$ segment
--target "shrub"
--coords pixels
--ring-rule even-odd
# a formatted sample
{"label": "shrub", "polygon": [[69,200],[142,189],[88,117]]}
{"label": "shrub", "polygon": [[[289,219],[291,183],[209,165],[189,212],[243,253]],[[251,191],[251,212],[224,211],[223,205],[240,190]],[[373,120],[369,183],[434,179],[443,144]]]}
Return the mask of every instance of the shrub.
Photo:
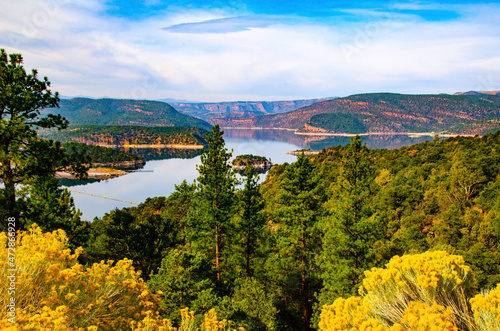
{"label": "shrub", "polygon": [[[16,239],[15,254],[15,261],[9,260],[8,239],[5,233],[0,233],[0,276],[7,280],[14,263],[17,268],[15,275],[16,292],[15,296],[15,324],[9,321],[10,315],[4,315],[0,321],[0,330],[140,330],[172,330],[170,321],[161,317],[158,310],[160,302],[159,297],[149,291],[146,284],[132,266],[132,261],[127,259],[121,260],[114,265],[112,261],[97,263],[86,269],[76,261],[81,251],[81,247],[72,254],[68,246],[68,240],[64,231],[60,230],[44,234],[35,224],[29,232],[19,232]],[[210,311],[200,329],[210,331],[229,329],[229,321],[218,321],[215,311]],[[6,308],[12,297],[7,286],[0,286],[0,305]],[[186,308],[183,312],[182,323],[179,330],[186,331],[195,329]]]}
{"label": "shrub", "polygon": [[[469,301],[474,289],[474,279],[471,269],[466,266],[462,257],[438,251],[414,255],[396,256],[383,269],[377,268],[365,272],[366,277],[359,291],[362,297],[352,297],[347,299],[339,298],[332,305],[324,306],[321,315],[320,329],[330,331],[351,330],[380,330],[401,331],[405,330],[432,331],[441,331],[476,330],[476,322],[472,315]],[[475,305],[484,307],[485,317],[490,312],[495,312],[496,307],[491,304],[482,303],[479,296],[473,304],[476,315],[480,315]],[[487,317],[487,321],[491,321],[491,317]],[[495,330],[486,328],[480,330]],[[498,295],[492,292],[492,296]]]}

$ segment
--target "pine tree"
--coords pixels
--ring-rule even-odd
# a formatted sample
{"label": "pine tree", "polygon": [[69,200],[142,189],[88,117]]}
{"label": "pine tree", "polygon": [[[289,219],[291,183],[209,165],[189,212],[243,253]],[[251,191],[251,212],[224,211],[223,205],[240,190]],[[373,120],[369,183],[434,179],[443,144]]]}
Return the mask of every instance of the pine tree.
{"label": "pine tree", "polygon": [[374,212],[370,200],[373,196],[372,184],[374,180],[374,172],[366,145],[362,145],[361,137],[357,136],[351,139],[351,143],[347,146],[342,158],[341,172],[334,189],[333,195],[328,204],[332,215],[324,219],[321,225],[325,233],[323,243],[323,251],[321,257],[324,286],[319,296],[319,306],[328,303],[341,296],[345,297],[357,294],[363,271],[373,266],[374,261],[371,257],[374,244],[379,240],[383,239],[383,223]]}
{"label": "pine tree", "polygon": [[225,143],[223,137],[223,131],[220,130],[219,125],[215,125],[206,137],[208,147],[201,156],[201,165],[197,166],[198,171],[200,175],[197,180],[199,184],[199,211],[192,221],[192,227],[196,235],[201,241],[201,246],[207,246],[213,251],[207,256],[213,256],[214,265],[217,272],[217,280],[221,279],[222,266],[225,248],[232,228],[231,219],[235,204],[235,189],[236,179],[229,163],[232,153],[225,148]]}
{"label": "pine tree", "polygon": [[316,283],[315,268],[316,270],[315,255],[320,251],[320,233],[318,227],[318,222],[322,212],[322,191],[315,168],[310,159],[303,154],[298,156],[298,160],[286,169],[278,199],[279,204],[275,213],[278,229],[277,235],[278,261],[282,273],[289,276],[294,275],[298,277],[298,287],[294,290],[299,292],[302,321],[302,330],[309,330],[311,322],[313,294],[316,289],[311,285]]}
{"label": "pine tree", "polygon": [[245,178],[244,183],[244,187],[240,194],[241,218],[239,225],[239,231],[241,238],[240,243],[243,247],[245,262],[245,272],[247,277],[251,277],[253,275],[253,271],[251,267],[251,261],[255,256],[261,238],[263,233],[263,227],[265,224],[265,219],[262,214],[262,211],[264,207],[264,202],[259,190],[258,175],[254,170],[251,161],[246,166],[244,174]]}
{"label": "pine tree", "polygon": [[[16,221],[16,230],[21,230],[24,226],[24,222],[21,222],[23,201],[19,197],[16,189],[22,184],[26,185],[33,177],[53,177],[57,168],[68,167],[70,164],[59,144],[49,140],[40,139],[37,134],[37,128],[53,128],[62,129],[67,127],[68,122],[59,115],[55,116],[50,114],[46,117],[40,117],[41,111],[45,108],[58,106],[59,98],[57,92],[53,95],[49,89],[50,83],[45,76],[43,80],[37,79],[37,71],[33,70],[31,74],[27,74],[22,65],[22,58],[20,54],[12,54],[8,57],[3,48],[0,52],[0,177],[3,181],[3,187],[0,191],[0,219],[4,220],[8,217],[14,217]],[[82,179],[86,174],[86,168],[76,164],[74,169]]]}

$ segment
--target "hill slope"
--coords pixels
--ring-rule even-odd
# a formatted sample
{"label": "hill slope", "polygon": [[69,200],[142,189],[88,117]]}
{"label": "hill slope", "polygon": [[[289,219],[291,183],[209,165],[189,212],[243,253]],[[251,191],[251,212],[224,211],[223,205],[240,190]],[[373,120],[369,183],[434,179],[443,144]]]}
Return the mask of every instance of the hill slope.
{"label": "hill slope", "polygon": [[44,112],[55,114],[60,114],[69,120],[71,125],[124,125],[147,126],[185,126],[197,127],[209,130],[211,126],[205,121],[180,113],[168,104],[163,102],[143,100],[104,99],[74,98],[67,100],[61,100],[59,103],[60,108],[53,108],[45,110]]}
{"label": "hill slope", "polygon": [[298,130],[305,132],[332,133],[398,132],[419,132],[442,131],[461,124],[468,124],[488,119],[500,118],[500,96],[490,95],[407,95],[387,93],[373,93],[356,95],[317,103],[288,113],[244,118],[219,120],[219,124],[224,127],[251,127],[278,128]]}
{"label": "hill slope", "polygon": [[280,101],[262,102],[231,102],[209,103],[169,103],[180,112],[205,120],[212,124],[217,124],[219,118],[223,118],[230,117],[230,118],[245,117],[270,114],[282,113],[291,111],[314,104],[314,103],[327,100],[328,99],[311,99],[307,100]]}
{"label": "hill slope", "polygon": [[206,145],[205,134],[208,132],[200,128],[186,127],[155,127],[133,126],[94,126],[75,126],[68,129],[60,131],[43,129],[38,132],[40,136],[47,139],[51,139],[63,142],[76,142],[91,145],[110,146],[153,145],[160,146],[160,145],[197,146]]}

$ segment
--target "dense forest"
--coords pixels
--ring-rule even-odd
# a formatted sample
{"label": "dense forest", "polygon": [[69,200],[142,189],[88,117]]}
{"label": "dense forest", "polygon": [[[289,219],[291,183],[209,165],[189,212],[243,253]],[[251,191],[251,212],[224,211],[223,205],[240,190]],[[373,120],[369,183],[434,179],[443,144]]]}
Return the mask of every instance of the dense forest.
{"label": "dense forest", "polygon": [[133,126],[75,126],[63,131],[49,130],[40,130],[40,136],[44,138],[51,139],[63,142],[76,142],[85,143],[91,145],[106,145],[119,147],[125,145],[206,145],[205,137],[206,131],[195,127],[155,127]]}
{"label": "dense forest", "polygon": [[369,117],[366,115],[359,115],[357,116],[349,114],[335,113],[327,113],[321,114],[313,115],[309,120],[307,124],[311,126],[316,128],[320,128],[328,132],[337,132],[353,134],[365,132],[367,131],[365,126],[362,120]]}
{"label": "dense forest", "polygon": [[66,118],[73,125],[117,125],[140,126],[191,126],[209,130],[211,125],[200,119],[184,114],[180,113],[168,104],[163,102],[146,100],[106,99],[75,98],[60,100],[58,108],[53,108],[45,110],[49,114],[58,114]]}
{"label": "dense forest", "polygon": [[168,197],[153,197],[134,208],[116,209],[90,223],[81,221],[68,190],[59,187],[54,174],[59,169],[71,170],[79,178],[86,178],[85,154],[65,152],[60,143],[37,136],[37,128],[67,129],[69,123],[60,116],[39,117],[42,108],[58,106],[58,93],[52,94],[47,79],[38,80],[36,70],[26,74],[19,54],[8,55],[0,50],[0,79],[5,97],[0,97],[0,173],[3,184],[0,188],[0,274],[6,284],[0,287],[0,303],[7,310],[0,320],[1,330],[140,330],[219,331],[241,328],[249,330],[353,330],[407,331],[416,330],[491,331],[500,329],[500,132],[473,137],[440,138],[396,150],[368,149],[357,135],[347,145],[328,148],[313,156],[299,155],[294,163],[274,166],[260,185],[255,171],[248,165],[240,184],[230,166],[231,153],[226,149],[222,132],[217,124],[205,136],[207,147],[200,156],[199,176],[193,183],[181,182]]}
{"label": "dense forest", "polygon": [[84,154],[90,158],[90,162],[95,163],[107,163],[129,161],[140,161],[144,159],[136,155],[110,148],[93,145],[89,145],[81,143],[69,142],[61,145],[66,153],[70,153],[75,152]]}
{"label": "dense forest", "polygon": [[[339,130],[348,129],[353,133],[377,132],[439,132],[447,130],[453,132],[452,128],[461,124],[472,124],[478,121],[500,118],[500,96],[483,94],[475,95],[412,95],[389,93],[370,93],[368,94],[359,94],[321,102],[286,113],[237,119],[221,119],[218,123],[224,127],[249,127],[282,128],[313,132],[308,126],[339,133],[347,133]],[[350,123],[346,129],[342,123],[336,122],[336,115],[340,121],[348,119]],[[318,119],[326,119],[325,123]],[[325,118],[313,117],[320,115]],[[354,132],[355,130],[365,130]],[[471,132],[476,134],[481,132]]]}
{"label": "dense forest", "polygon": [[250,330],[305,330],[319,325],[321,308],[341,297],[356,295],[366,276],[364,271],[376,267],[383,267],[393,256],[438,250],[461,256],[475,275],[471,289],[474,293],[495,287],[499,281],[500,252],[497,239],[500,235],[499,164],[500,132],[482,137],[461,137],[430,141],[397,150],[368,150],[359,137],[353,138],[351,144],[329,148],[314,156],[298,156],[296,163],[276,165],[268,174],[264,183],[258,185],[252,172],[245,173],[243,189],[236,190],[234,176],[228,165],[229,155],[225,150],[220,132],[214,131],[208,139],[210,149],[204,154],[198,180],[192,184],[184,182],[168,197],[150,198],[138,207],[116,210],[87,225],[86,233],[76,237],[74,242],[82,245],[81,263],[89,265],[104,260],[128,259],[146,281],[150,291],[164,293],[161,302],[162,314],[176,325],[183,319],[180,309],[187,307],[194,312],[195,323],[201,323],[204,315],[214,307],[219,316]]}

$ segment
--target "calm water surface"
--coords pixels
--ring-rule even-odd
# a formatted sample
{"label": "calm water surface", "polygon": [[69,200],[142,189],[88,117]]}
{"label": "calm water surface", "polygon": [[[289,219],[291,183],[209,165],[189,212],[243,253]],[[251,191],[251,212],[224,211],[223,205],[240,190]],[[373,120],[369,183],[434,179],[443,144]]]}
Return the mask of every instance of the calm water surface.
{"label": "calm water surface", "polygon": [[[97,217],[101,217],[106,213],[114,209],[135,206],[135,204],[127,203],[80,194],[75,191],[139,203],[149,197],[162,196],[167,196],[175,190],[174,185],[180,184],[185,178],[190,183],[199,176],[195,166],[200,164],[200,155],[193,158],[174,158],[148,161],[142,171],[131,173],[125,176],[84,185],[72,186],[71,188],[76,207],[82,212],[82,219],[90,221]],[[233,151],[233,157],[244,154],[252,154],[266,157],[276,164],[295,161],[296,157],[284,153],[288,151],[305,148],[320,150],[329,146],[344,145],[350,142],[350,137],[338,137],[322,139],[316,136],[299,136],[290,131],[274,130],[244,130],[226,129],[224,136],[227,148]],[[368,136],[362,138],[369,148],[397,148],[433,139],[430,137],[410,138],[406,136]],[[265,175],[261,175],[262,181]]]}

